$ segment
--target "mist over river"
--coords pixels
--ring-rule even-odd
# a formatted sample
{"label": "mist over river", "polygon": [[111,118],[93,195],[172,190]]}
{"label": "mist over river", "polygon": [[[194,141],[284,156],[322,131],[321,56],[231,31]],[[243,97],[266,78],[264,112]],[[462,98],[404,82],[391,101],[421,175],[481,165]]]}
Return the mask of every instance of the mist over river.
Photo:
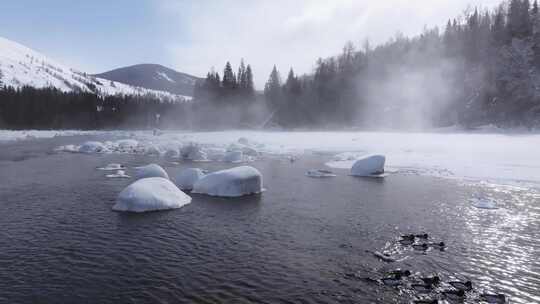
{"label": "mist over river", "polygon": [[[421,174],[422,170],[410,170],[398,163],[385,179],[357,178],[350,176],[348,169],[334,168],[335,178],[317,179],[305,177],[306,171],[335,161],[333,153],[305,152],[312,148],[292,138],[288,141],[303,149],[294,162],[283,154],[269,153],[249,163],[263,174],[266,192],[233,200],[192,194],[193,202],[178,210],[140,214],[127,214],[110,211],[119,192],[133,181],[129,179],[109,179],[96,168],[112,163],[121,163],[129,168],[154,162],[163,166],[171,177],[185,168],[198,167],[212,171],[235,166],[221,162],[173,162],[163,157],[132,154],[84,154],[55,151],[56,147],[92,140],[104,141],[118,138],[114,133],[0,142],[0,303],[372,303],[406,303],[418,297],[418,293],[406,286],[392,288],[360,279],[364,277],[378,278],[394,268],[408,269],[416,275],[439,275],[443,281],[470,279],[478,292],[504,293],[514,303],[540,303],[540,239],[540,193],[537,188],[520,185]],[[444,241],[447,247],[443,250],[416,251],[398,245],[397,240],[401,234],[426,232],[433,241]],[[476,198],[488,198],[497,203],[498,210],[477,209],[470,201]],[[370,251],[392,251],[400,259],[392,263],[381,262]],[[350,151],[342,144],[338,150],[329,148],[333,142],[320,137],[320,144],[336,153]],[[407,148],[383,150],[389,146],[382,135],[378,151],[396,153]],[[438,165],[436,159],[412,147],[408,155],[420,155]],[[524,170],[528,175],[521,180],[534,182],[533,167]],[[279,133],[265,145],[282,146]],[[353,144],[378,137],[359,134]],[[247,134],[248,138],[263,141],[264,135]],[[494,153],[485,157],[487,163],[501,152],[494,148]],[[491,170],[475,176],[492,176]],[[515,177],[515,170],[503,177]],[[522,142],[502,136],[502,140]],[[475,303],[474,294],[466,302]],[[411,144],[410,138],[401,142]]]}

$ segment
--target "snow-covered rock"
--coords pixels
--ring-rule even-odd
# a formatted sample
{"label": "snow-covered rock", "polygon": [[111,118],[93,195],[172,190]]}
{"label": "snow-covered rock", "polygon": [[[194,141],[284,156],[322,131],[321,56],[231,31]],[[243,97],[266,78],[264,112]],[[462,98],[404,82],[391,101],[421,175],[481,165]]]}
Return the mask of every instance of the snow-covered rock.
{"label": "snow-covered rock", "polygon": [[351,169],[351,175],[363,177],[380,175],[384,173],[384,168],[386,159],[385,156],[379,155],[369,155],[371,156],[366,156],[357,160],[354,164]]}
{"label": "snow-covered rock", "polygon": [[159,177],[141,179],[133,183],[119,193],[116,204],[111,208],[116,211],[139,212],[144,212],[179,208],[191,202],[191,198],[175,186],[170,180]]}
{"label": "snow-covered rock", "polygon": [[193,144],[188,144],[180,149],[180,155],[183,159],[195,161],[200,161],[207,160],[207,156],[204,150],[199,145]]}
{"label": "snow-covered rock", "polygon": [[208,174],[195,183],[193,189],[193,193],[208,194],[206,195],[225,197],[236,197],[253,194],[257,194],[263,192],[263,178],[261,173],[255,168],[248,166],[241,166]]}
{"label": "snow-covered rock", "polygon": [[320,169],[311,169],[306,172],[306,176],[314,178],[322,178],[335,177],[338,175],[335,175],[332,171]]}
{"label": "snow-covered rock", "polygon": [[109,174],[105,176],[108,178],[130,178],[130,176],[126,174],[124,170],[117,170],[116,173],[112,174]]}
{"label": "snow-covered rock", "polygon": [[124,169],[124,166],[120,164],[114,163],[110,163],[112,164],[107,164],[106,166],[97,168],[98,170],[109,171],[114,171]]}
{"label": "snow-covered rock", "polygon": [[149,165],[138,167],[135,168],[135,177],[136,179],[140,179],[154,177],[160,177],[164,178],[169,179],[169,177],[166,171],[160,166],[156,164],[149,164]]}
{"label": "snow-covered rock", "polygon": [[202,170],[198,168],[190,168],[182,171],[175,177],[175,181],[177,186],[182,190],[187,190],[191,191],[192,190],[195,183],[205,176],[205,172]]}
{"label": "snow-covered rock", "polygon": [[224,155],[223,160],[225,162],[230,162],[235,163],[242,162],[243,160],[243,152],[241,151],[231,151],[229,152],[228,152]]}
{"label": "snow-covered rock", "polygon": [[106,146],[102,143],[97,141],[88,141],[84,143],[79,147],[78,152],[83,153],[98,153],[107,152],[108,150]]}
{"label": "snow-covered rock", "polygon": [[139,143],[137,140],[131,139],[123,139],[125,140],[120,140],[115,143],[118,145],[119,150],[127,152],[131,152],[136,150],[139,145]]}

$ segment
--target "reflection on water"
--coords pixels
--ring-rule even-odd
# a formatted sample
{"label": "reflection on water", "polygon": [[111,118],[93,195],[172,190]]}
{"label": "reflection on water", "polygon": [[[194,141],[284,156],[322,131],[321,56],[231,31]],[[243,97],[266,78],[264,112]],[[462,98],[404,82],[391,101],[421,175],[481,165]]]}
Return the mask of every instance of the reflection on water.
{"label": "reflection on water", "polygon": [[[346,171],[335,170],[339,177],[331,179],[311,179],[304,176],[308,169],[321,167],[326,160],[321,156],[303,158],[293,163],[285,159],[270,159],[253,163],[264,175],[266,192],[261,195],[236,199],[222,199],[193,194],[193,202],[180,210],[135,215],[112,212],[111,208],[119,192],[130,180],[104,178],[104,172],[94,169],[110,163],[121,163],[131,167],[156,161],[164,165],[171,176],[186,167],[199,166],[211,170],[223,168],[226,164],[204,163],[172,164],[164,160],[132,155],[103,155],[49,154],[50,149],[64,143],[59,138],[37,143],[25,142],[0,151],[0,302],[13,303],[56,302],[71,303],[92,301],[102,303],[274,303],[278,302],[319,303],[403,303],[416,296],[405,286],[398,288],[371,284],[357,278],[380,276],[386,272],[400,267],[424,275],[438,275],[445,281],[471,279],[477,290],[506,293],[513,303],[540,302],[540,265],[538,260],[540,223],[540,194],[535,190],[486,184],[475,184],[396,173],[383,180],[349,177]],[[447,250],[418,251],[396,245],[400,234],[427,232],[432,240],[445,241]],[[382,262],[367,251],[395,249],[400,258],[395,264]],[[469,200],[474,197],[494,199],[501,209],[486,210],[473,207]],[[13,159],[20,151],[32,156],[26,159]]]}

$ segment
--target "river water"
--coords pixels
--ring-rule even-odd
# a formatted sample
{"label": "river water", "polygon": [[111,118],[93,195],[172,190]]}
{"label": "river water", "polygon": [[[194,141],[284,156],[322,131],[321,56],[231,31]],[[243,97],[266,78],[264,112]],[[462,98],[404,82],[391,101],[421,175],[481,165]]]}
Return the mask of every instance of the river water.
{"label": "river water", "polygon": [[[406,303],[420,296],[405,283],[400,287],[390,287],[365,281],[363,277],[377,278],[396,268],[409,269],[418,276],[438,274],[443,281],[471,280],[476,291],[503,293],[514,303],[540,303],[540,196],[536,190],[396,173],[384,179],[366,179],[349,177],[346,170],[335,170],[339,177],[327,179],[312,179],[304,175],[308,169],[322,167],[328,159],[320,155],[305,156],[295,162],[279,157],[268,157],[250,164],[262,172],[266,191],[262,195],[227,200],[194,194],[192,203],[178,210],[134,215],[110,211],[117,195],[131,180],[105,179],[105,173],[95,169],[112,162],[120,162],[129,167],[155,162],[164,166],[171,176],[185,168],[196,166],[211,170],[231,167],[223,163],[173,163],[164,159],[133,155],[90,155],[53,152],[55,146],[86,140],[90,137],[60,137],[0,144],[0,303]],[[427,232],[433,241],[445,241],[446,250],[414,251],[395,242],[401,234]],[[490,197],[502,208],[496,210],[476,209],[469,200],[474,197]],[[393,263],[380,262],[370,251],[393,252],[398,261]],[[475,292],[465,302],[475,303]],[[434,291],[425,297],[440,297]]]}

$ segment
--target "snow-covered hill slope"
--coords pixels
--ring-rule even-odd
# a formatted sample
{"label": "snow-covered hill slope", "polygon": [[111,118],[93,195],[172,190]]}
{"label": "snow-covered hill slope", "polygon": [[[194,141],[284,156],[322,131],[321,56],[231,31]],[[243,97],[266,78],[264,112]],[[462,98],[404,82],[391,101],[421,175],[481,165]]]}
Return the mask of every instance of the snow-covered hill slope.
{"label": "snow-covered hill slope", "polygon": [[132,66],[120,68],[100,74],[94,76],[148,89],[164,91],[176,94],[187,95],[191,96],[193,93],[195,85],[199,78],[188,74],[182,73],[160,65],[154,64],[141,64]]}
{"label": "snow-covered hill slope", "polygon": [[0,81],[1,85],[17,87],[28,86],[37,88],[54,87],[66,92],[76,91],[89,92],[93,92],[101,96],[116,95],[126,95],[149,96],[163,100],[173,100],[178,102],[191,100],[191,96],[185,96],[162,91],[146,89],[96,77],[73,69],[56,62],[48,58],[42,54],[22,45],[7,39],[0,37]]}

